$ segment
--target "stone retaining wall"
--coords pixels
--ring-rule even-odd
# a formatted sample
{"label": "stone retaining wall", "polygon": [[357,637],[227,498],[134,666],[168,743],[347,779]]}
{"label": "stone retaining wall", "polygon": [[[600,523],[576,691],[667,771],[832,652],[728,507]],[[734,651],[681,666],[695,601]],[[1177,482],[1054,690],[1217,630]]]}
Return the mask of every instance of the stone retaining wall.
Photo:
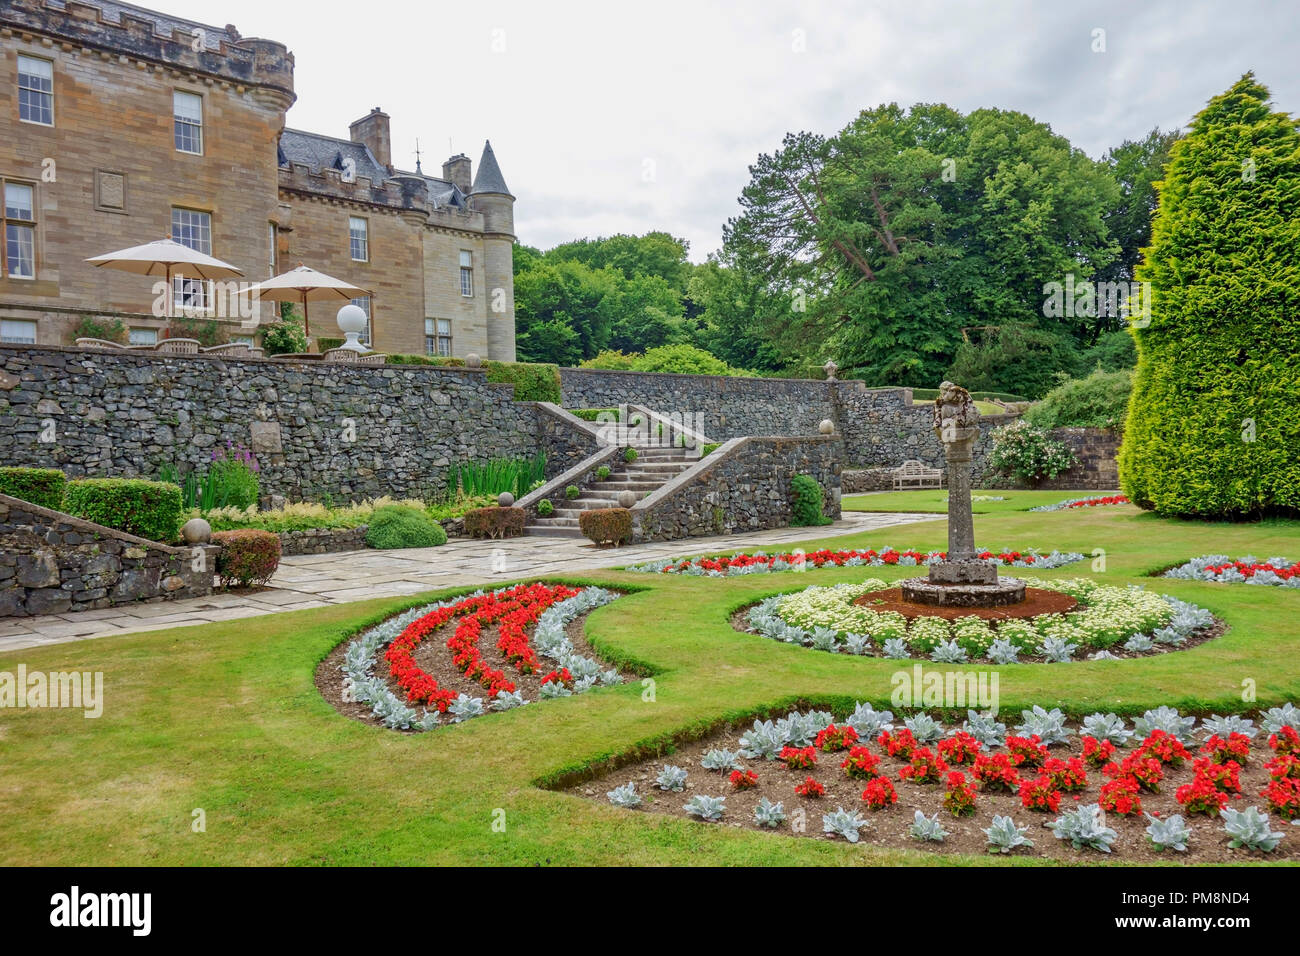
{"label": "stone retaining wall", "polygon": [[750,437],[733,439],[631,508],[635,540],[647,541],[740,533],[790,525],[790,480],[797,474],[810,474],[824,491],[824,515],[833,519],[840,518],[840,463],[843,453],[842,443],[834,437],[785,438],[781,437]]}
{"label": "stone retaining wall", "polygon": [[330,553],[363,550],[367,547],[365,540],[368,527],[363,525],[356,528],[328,529],[324,528],[279,532],[282,556]]}
{"label": "stone retaining wall", "polygon": [[209,546],[176,548],[162,545],[0,494],[0,617],[59,613],[109,607],[139,602],[203,596],[212,593],[217,547]]}
{"label": "stone retaining wall", "polygon": [[[1076,465],[1054,479],[1046,480],[1032,487],[1040,490],[1071,489],[1094,491],[1111,491],[1120,489],[1117,458],[1123,433],[1102,428],[1057,428],[1050,431],[1051,436],[1066,445],[1075,454]],[[1010,478],[999,476],[988,483],[987,487],[1018,488],[1030,487],[1024,483]]]}

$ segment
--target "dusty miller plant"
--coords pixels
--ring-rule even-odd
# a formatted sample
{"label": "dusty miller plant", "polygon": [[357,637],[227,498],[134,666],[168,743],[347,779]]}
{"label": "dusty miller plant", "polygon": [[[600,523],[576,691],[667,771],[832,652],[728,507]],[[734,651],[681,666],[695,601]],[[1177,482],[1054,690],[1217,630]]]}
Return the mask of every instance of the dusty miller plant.
{"label": "dusty miller plant", "polygon": [[701,767],[707,770],[723,772],[742,768],[739,760],[739,754],[725,749],[710,749],[700,760]]}
{"label": "dusty miller plant", "polygon": [[909,717],[905,718],[903,722],[905,727],[912,732],[913,736],[918,743],[924,746],[936,742],[944,736],[943,727],[927,714],[919,713]]}
{"label": "dusty miller plant", "polygon": [[1085,736],[1091,736],[1099,742],[1105,740],[1118,747],[1126,746],[1133,736],[1133,732],[1127,729],[1125,721],[1114,713],[1103,714],[1099,712],[1087,716],[1083,719],[1081,734]]}
{"label": "dusty miller plant", "polygon": [[909,835],[915,839],[925,842],[942,842],[948,833],[939,822],[937,811],[932,817],[927,817],[921,810],[915,810],[914,815],[914,821],[909,828]]}
{"label": "dusty miller plant", "polygon": [[875,711],[870,703],[855,702],[855,711],[846,719],[846,724],[854,729],[860,737],[869,740],[875,740],[882,731],[892,730],[894,715],[890,710]]}
{"label": "dusty miller plant", "polygon": [[1118,835],[1116,831],[1104,825],[1099,804],[1090,804],[1064,813],[1047,825],[1058,839],[1070,842],[1075,849],[1091,848],[1105,853],[1111,852],[1111,846]]}
{"label": "dusty miller plant", "polygon": [[750,759],[762,758],[774,761],[785,744],[785,736],[772,720],[762,721],[755,720],[753,727],[740,738],[740,756]]}
{"label": "dusty miller plant", "polygon": [[1253,720],[1236,715],[1220,716],[1214,713],[1210,718],[1203,720],[1200,730],[1201,734],[1207,738],[1214,735],[1218,735],[1226,739],[1231,733],[1237,733],[1253,739],[1258,733],[1258,729],[1254,725]]}
{"label": "dusty miller plant", "polygon": [[642,797],[636,793],[634,783],[630,782],[609,791],[606,795],[611,804],[623,808],[632,808],[639,807],[642,802]]}
{"label": "dusty miller plant", "polygon": [[1179,852],[1186,852],[1187,842],[1191,837],[1191,831],[1186,825],[1181,815],[1175,814],[1162,819],[1145,812],[1144,816],[1149,822],[1144,832],[1157,852],[1169,849]]}
{"label": "dusty miller plant", "polygon": [[1148,710],[1134,722],[1137,735],[1144,739],[1157,729],[1172,735],[1185,745],[1189,743],[1196,720],[1195,716],[1184,717],[1174,708],[1163,705],[1153,710]]}
{"label": "dusty miller plant", "polygon": [[1025,846],[1031,847],[1035,844],[1026,836],[1028,827],[1018,827],[1010,816],[995,815],[990,827],[982,830],[986,836],[990,852],[1009,853],[1018,847]]}
{"label": "dusty miller plant", "polygon": [[840,807],[831,813],[823,814],[822,818],[823,826],[823,832],[841,836],[849,842],[854,843],[859,842],[859,829],[867,824],[857,813],[852,813]]}
{"label": "dusty miller plant", "polygon": [[1067,742],[1072,733],[1065,727],[1065,716],[1059,708],[1053,708],[1050,712],[1035,704],[1032,709],[1021,712],[1023,722],[1015,727],[1017,734],[1027,736],[1037,734],[1045,747]]}
{"label": "dusty miller plant", "polygon": [[655,786],[664,791],[679,792],[683,790],[688,776],[687,771],[680,767],[672,765],[665,765],[656,778]]}
{"label": "dusty miller plant", "polygon": [[993,748],[1003,744],[1007,735],[1006,725],[999,721],[991,714],[982,714],[974,710],[968,709],[966,721],[963,722],[962,729],[973,736],[977,740],[986,747]]}
{"label": "dusty miller plant", "polygon": [[1268,816],[1260,812],[1258,808],[1252,806],[1243,811],[1239,811],[1232,808],[1224,808],[1221,812],[1224,829],[1230,838],[1229,848],[1244,848],[1266,852],[1272,852],[1282,840],[1284,832],[1271,830]]}
{"label": "dusty miller plant", "polygon": [[690,815],[696,816],[706,821],[712,822],[721,818],[725,810],[725,797],[713,797],[702,795],[695,795],[685,803],[683,809]]}
{"label": "dusty miller plant", "polygon": [[755,808],[754,813],[754,820],[757,825],[775,829],[785,820],[785,814],[782,802],[773,803],[766,797],[762,797]]}

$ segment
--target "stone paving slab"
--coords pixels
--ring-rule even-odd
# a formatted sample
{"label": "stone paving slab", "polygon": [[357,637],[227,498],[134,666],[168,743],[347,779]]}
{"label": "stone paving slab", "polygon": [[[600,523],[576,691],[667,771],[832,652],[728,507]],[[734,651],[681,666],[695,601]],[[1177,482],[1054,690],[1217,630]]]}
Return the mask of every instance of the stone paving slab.
{"label": "stone paving slab", "polygon": [[408,595],[443,587],[468,586],[534,576],[580,573],[662,559],[738,550],[766,549],[803,540],[853,534],[943,518],[935,514],[845,512],[845,518],[826,527],[777,529],[755,533],[642,544],[613,549],[600,549],[580,538],[524,537],[501,540],[455,539],[443,547],[394,551],[362,551],[285,557],[267,590],[245,595],[221,593],[203,597],[0,621],[0,652],[67,642],[243,618],[382,597]]}

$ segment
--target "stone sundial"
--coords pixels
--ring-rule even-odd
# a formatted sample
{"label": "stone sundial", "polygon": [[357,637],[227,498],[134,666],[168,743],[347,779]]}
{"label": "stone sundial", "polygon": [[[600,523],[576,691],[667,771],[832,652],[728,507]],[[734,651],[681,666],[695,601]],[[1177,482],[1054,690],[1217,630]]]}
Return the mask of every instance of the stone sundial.
{"label": "stone sundial", "polygon": [[997,561],[979,558],[974,539],[971,503],[971,462],[973,445],[979,434],[980,414],[966,389],[944,381],[934,405],[934,430],[944,449],[948,482],[948,547],[946,560],[930,564],[928,577],[907,579],[900,583],[903,598],[910,602],[935,606],[964,607],[999,607],[1024,602],[1025,582],[1014,578],[999,578]]}

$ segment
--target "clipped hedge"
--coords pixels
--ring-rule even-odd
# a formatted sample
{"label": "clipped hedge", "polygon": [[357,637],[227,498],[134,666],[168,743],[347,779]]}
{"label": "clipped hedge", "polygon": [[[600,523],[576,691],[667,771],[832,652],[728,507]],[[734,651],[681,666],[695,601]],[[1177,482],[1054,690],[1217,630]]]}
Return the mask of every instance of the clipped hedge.
{"label": "clipped hedge", "polygon": [[522,508],[497,506],[472,510],[466,513],[464,520],[464,531],[472,537],[502,538],[522,534],[526,520],[526,513]]}
{"label": "clipped hedge", "polygon": [[71,515],[150,540],[170,544],[177,540],[182,516],[182,491],[176,484],[138,479],[102,478],[88,478],[68,481],[64,490],[62,510]]}
{"label": "clipped hedge", "polygon": [[216,571],[222,587],[234,586],[243,587],[266,585],[277,570],[281,555],[281,544],[278,535],[271,532],[255,529],[240,529],[214,533],[211,538],[212,543],[220,546],[216,563]]}
{"label": "clipped hedge", "polygon": [[[513,385],[515,390],[514,398],[518,401],[542,401],[560,404],[562,395],[560,373],[557,365],[540,363],[513,363],[494,361],[484,361],[483,365],[488,383]],[[385,359],[388,364],[427,365],[442,367],[465,367],[465,361],[460,358],[411,354],[392,354]]]}
{"label": "clipped hedge", "polygon": [[798,474],[791,479],[791,525],[796,526],[818,526],[833,523],[823,512],[823,491],[819,483],[808,474]]}
{"label": "clipped hedge", "polygon": [[61,510],[67,478],[61,470],[25,467],[1,467],[0,472],[0,494],[5,494],[51,510]]}
{"label": "clipped hedge", "polygon": [[1292,116],[1270,110],[1269,91],[1247,74],[1196,116],[1188,135],[1174,144],[1162,182],[1158,183],[1159,207],[1137,279],[1151,284],[1151,314],[1134,325],[1138,362],[1119,461],[1121,488],[1135,504],[1163,515],[1217,519],[1300,513],[1300,418],[1300,314],[1294,306],[1300,275],[1296,225],[1300,209],[1300,134]]}
{"label": "clipped hedge", "polygon": [[382,550],[442,546],[448,541],[443,528],[422,509],[399,505],[389,505],[376,509],[370,519],[367,529],[366,542],[369,547]]}
{"label": "clipped hedge", "polygon": [[1124,369],[1110,372],[1098,370],[1082,378],[1068,380],[1047,393],[1042,400],[1032,405],[1024,415],[1024,419],[1037,427],[1048,430],[1060,427],[1086,427],[1105,428],[1122,431],[1132,390],[1132,370]]}
{"label": "clipped hedge", "polygon": [[631,541],[632,537],[632,518],[630,510],[623,508],[585,510],[579,514],[579,526],[583,535],[600,546],[608,545],[615,546]]}

